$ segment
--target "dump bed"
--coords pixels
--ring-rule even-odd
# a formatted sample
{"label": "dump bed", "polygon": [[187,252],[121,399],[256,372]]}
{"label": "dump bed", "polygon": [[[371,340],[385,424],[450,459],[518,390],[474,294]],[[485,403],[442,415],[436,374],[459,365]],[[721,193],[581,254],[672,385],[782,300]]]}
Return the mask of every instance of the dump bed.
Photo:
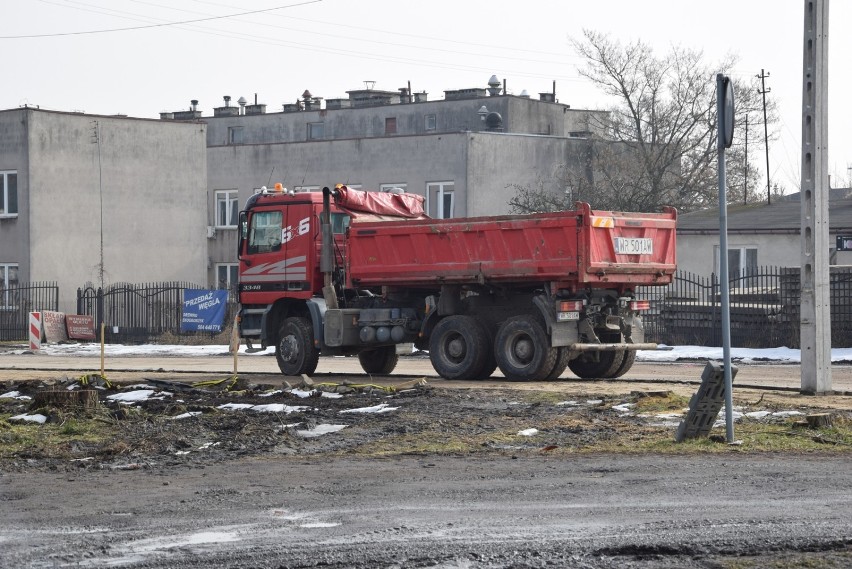
{"label": "dump bed", "polygon": [[352,285],[362,287],[395,286],[434,286],[442,284],[528,284],[551,281],[579,287],[619,287],[643,285],[664,285],[670,283],[675,269],[675,238],[676,210],[667,207],[663,213],[629,213],[592,210],[588,204],[578,203],[574,211],[522,215],[441,220],[429,219],[352,223],[347,240],[347,274]]}

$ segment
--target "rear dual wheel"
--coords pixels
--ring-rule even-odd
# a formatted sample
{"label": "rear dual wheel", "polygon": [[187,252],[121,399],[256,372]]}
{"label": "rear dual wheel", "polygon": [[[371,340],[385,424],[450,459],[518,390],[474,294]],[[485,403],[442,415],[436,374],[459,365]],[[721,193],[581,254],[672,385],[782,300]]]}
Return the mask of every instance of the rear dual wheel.
{"label": "rear dual wheel", "polygon": [[612,379],[623,376],[635,363],[636,354],[635,350],[620,350],[616,351],[601,351],[596,361],[593,354],[584,354],[568,363],[568,367],[574,374],[583,379],[601,378],[606,379]]}
{"label": "rear dual wheel", "polygon": [[494,370],[490,338],[483,325],[471,316],[453,315],[445,318],[436,325],[430,336],[430,359],[434,368],[442,378],[453,380],[472,380],[489,376]]}
{"label": "rear dual wheel", "polygon": [[494,352],[498,366],[506,378],[512,381],[527,381],[553,379],[553,374],[557,372],[556,377],[565,369],[557,370],[562,360],[559,349],[552,348],[548,337],[541,323],[533,315],[520,315],[508,319],[499,327],[494,344]]}

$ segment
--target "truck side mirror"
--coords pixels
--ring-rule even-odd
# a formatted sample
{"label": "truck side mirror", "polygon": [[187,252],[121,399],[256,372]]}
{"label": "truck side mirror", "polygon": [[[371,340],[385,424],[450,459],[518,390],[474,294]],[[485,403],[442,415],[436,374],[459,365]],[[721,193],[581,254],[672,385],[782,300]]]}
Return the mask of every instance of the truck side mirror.
{"label": "truck side mirror", "polygon": [[239,232],[237,257],[240,261],[242,258],[243,244],[247,237],[248,233],[247,213],[245,211],[241,211],[239,214],[238,228]]}

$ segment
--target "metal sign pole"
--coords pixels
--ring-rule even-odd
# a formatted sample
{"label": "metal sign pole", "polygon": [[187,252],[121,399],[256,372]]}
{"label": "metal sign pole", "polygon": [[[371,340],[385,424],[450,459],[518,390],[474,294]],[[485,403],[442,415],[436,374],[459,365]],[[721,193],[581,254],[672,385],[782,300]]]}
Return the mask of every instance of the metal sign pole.
{"label": "metal sign pole", "polygon": [[717,113],[718,169],[720,223],[720,264],[721,320],[723,343],[723,359],[725,386],[726,440],[729,444],[734,442],[731,362],[730,349],[730,303],[727,234],[727,207],[725,149],[731,145],[733,134],[733,91],[729,78],[721,74],[717,74]]}

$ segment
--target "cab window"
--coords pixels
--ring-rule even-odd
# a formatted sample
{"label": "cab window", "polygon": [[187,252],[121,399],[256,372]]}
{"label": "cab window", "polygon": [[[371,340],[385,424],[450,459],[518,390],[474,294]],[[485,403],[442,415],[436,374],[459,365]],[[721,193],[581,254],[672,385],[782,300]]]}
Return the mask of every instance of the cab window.
{"label": "cab window", "polygon": [[249,233],[248,253],[251,254],[277,251],[281,249],[282,233],[282,212],[278,211],[273,211],[265,212],[261,211],[254,214],[251,218]]}
{"label": "cab window", "polygon": [[332,212],[330,221],[332,227],[332,231],[334,235],[344,234],[346,230],[350,224],[350,216],[346,214],[342,213],[338,213]]}

